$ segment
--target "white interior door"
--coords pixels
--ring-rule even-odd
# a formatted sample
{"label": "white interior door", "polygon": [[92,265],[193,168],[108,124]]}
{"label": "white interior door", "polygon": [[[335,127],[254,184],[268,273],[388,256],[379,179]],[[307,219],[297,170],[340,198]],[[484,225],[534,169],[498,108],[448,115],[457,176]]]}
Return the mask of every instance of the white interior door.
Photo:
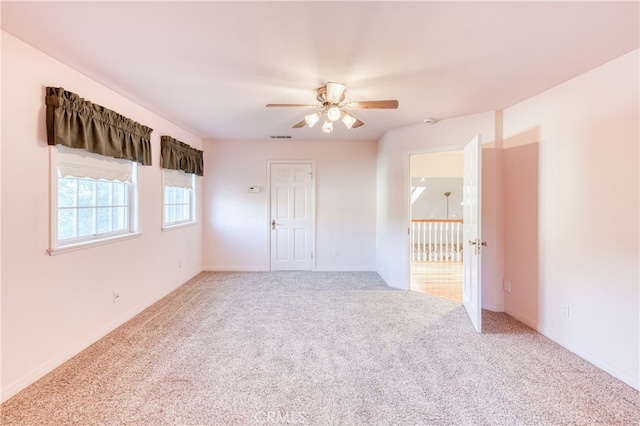
{"label": "white interior door", "polygon": [[463,201],[464,206],[463,210],[464,218],[463,233],[464,237],[463,268],[463,303],[476,331],[480,333],[482,329],[481,276],[481,256],[483,244],[481,234],[481,225],[482,149],[481,138],[478,134],[464,149]]}
{"label": "white interior door", "polygon": [[313,260],[313,169],[311,163],[271,163],[270,168],[270,195],[271,203],[270,212],[271,225],[270,262],[271,270],[312,270]]}

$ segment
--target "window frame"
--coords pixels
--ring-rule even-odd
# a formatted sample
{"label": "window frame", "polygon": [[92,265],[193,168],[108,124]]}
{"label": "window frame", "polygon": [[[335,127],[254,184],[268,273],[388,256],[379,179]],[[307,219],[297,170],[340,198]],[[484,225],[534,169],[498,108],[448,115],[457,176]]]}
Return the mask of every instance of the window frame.
{"label": "window frame", "polygon": [[175,172],[175,170],[161,168],[161,179],[161,230],[166,231],[191,226],[197,224],[196,210],[197,196],[196,188],[197,182],[195,174],[187,173],[190,177],[192,186],[189,191],[190,211],[190,219],[178,222],[167,223],[165,219],[166,195],[166,190],[167,186],[165,182],[165,171]]}
{"label": "window frame", "polygon": [[[138,185],[138,165],[135,161],[130,161],[131,167],[132,179],[128,186],[127,195],[129,199],[127,215],[128,217],[128,229],[120,231],[90,236],[77,237],[67,242],[61,242],[58,238],[58,167],[59,163],[58,158],[58,150],[57,145],[49,146],[50,186],[50,207],[49,246],[47,253],[52,256],[58,254],[112,243],[128,239],[139,237],[141,234],[139,230]],[[85,178],[97,182],[101,179]]]}

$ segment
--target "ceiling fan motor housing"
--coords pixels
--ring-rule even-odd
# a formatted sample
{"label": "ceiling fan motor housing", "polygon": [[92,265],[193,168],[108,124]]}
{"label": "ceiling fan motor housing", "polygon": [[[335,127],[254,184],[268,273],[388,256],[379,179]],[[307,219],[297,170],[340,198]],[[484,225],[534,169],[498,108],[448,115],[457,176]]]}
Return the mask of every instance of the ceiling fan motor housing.
{"label": "ceiling fan motor housing", "polygon": [[327,85],[322,86],[317,89],[317,100],[324,105],[338,104],[344,100],[346,95],[346,86],[342,84],[338,83],[333,83],[329,82]]}

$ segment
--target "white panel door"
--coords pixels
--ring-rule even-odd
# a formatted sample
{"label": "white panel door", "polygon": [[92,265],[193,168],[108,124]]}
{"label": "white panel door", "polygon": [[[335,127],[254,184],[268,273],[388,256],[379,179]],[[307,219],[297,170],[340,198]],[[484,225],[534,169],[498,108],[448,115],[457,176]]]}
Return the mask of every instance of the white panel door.
{"label": "white panel door", "polygon": [[481,138],[478,134],[464,149],[463,201],[464,222],[463,227],[464,242],[463,265],[463,303],[476,331],[480,333],[482,329],[481,276],[481,252],[484,244],[481,239],[481,223],[482,149]]}
{"label": "white panel door", "polygon": [[272,163],[270,167],[271,231],[270,262],[271,270],[312,270],[313,258],[313,177],[312,163]]}

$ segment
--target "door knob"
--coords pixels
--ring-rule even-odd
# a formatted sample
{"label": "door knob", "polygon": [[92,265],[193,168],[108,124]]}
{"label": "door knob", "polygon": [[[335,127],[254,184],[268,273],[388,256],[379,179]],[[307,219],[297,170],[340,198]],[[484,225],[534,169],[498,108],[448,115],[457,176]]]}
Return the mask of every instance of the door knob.
{"label": "door knob", "polygon": [[479,238],[474,240],[469,240],[469,245],[474,246],[474,252],[476,255],[480,255],[480,251],[481,247],[482,246],[486,247],[487,245],[486,241],[480,242]]}
{"label": "door knob", "polygon": [[277,229],[276,228],[276,223],[275,218],[274,221],[273,219],[271,223],[272,229],[273,230]]}

